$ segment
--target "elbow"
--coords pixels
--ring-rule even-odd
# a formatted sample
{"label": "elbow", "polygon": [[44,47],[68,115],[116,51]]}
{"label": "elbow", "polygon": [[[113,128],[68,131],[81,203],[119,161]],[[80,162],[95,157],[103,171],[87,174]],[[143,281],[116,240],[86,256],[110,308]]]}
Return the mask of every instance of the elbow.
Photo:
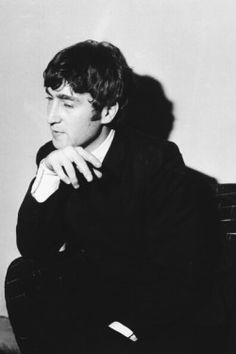
{"label": "elbow", "polygon": [[32,242],[26,242],[29,240],[23,240],[17,234],[17,246],[18,250],[23,258],[32,259],[40,258],[41,253],[38,247]]}
{"label": "elbow", "polygon": [[17,247],[22,257],[30,259],[37,259],[42,258],[43,254],[43,249],[42,245],[38,241],[38,239],[37,234],[30,232],[24,226],[24,230],[21,229],[21,228],[18,223],[16,230],[16,241]]}

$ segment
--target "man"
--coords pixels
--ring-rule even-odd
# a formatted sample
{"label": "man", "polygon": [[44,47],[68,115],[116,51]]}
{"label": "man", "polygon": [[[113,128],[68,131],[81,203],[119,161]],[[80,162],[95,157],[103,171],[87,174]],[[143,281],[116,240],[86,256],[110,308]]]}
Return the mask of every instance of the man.
{"label": "man", "polygon": [[194,335],[200,343],[197,314],[209,301],[217,257],[217,253],[212,246],[212,237],[205,222],[206,218],[201,214],[194,188],[186,177],[186,169],[177,147],[172,143],[133,131],[120,122],[132,85],[132,72],[118,48],[106,42],[99,43],[91,40],[74,45],[59,52],[49,64],[44,73],[44,82],[48,103],[47,118],[53,140],[41,147],[37,155],[37,173],[31,184],[19,211],[17,227],[17,244],[22,257],[10,265],[6,280],[6,297],[9,315],[16,337],[22,353],[132,353],[191,352],[197,344],[194,340]]}

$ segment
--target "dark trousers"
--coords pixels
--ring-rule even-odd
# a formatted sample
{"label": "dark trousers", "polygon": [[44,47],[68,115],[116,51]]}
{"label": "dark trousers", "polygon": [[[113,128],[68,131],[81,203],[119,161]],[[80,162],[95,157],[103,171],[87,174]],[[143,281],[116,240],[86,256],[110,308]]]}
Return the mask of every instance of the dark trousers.
{"label": "dark trousers", "polygon": [[[109,328],[107,323],[99,318],[98,312],[93,312],[100,307],[96,300],[96,292],[91,293],[91,284],[89,284],[88,273],[84,268],[88,266],[80,259],[76,257],[69,257],[62,253],[49,261],[39,262],[34,260],[19,258],[12,262],[8,269],[5,284],[5,294],[8,313],[18,344],[22,354],[56,354],[118,353],[127,353],[146,352],[143,348],[125,337]],[[90,288],[89,294],[84,289]]]}
{"label": "dark trousers", "polygon": [[49,261],[40,261],[18,258],[10,265],[6,276],[5,289],[6,302],[9,316],[18,344],[22,354],[101,354],[160,353],[207,353],[223,352],[217,344],[217,332],[211,328],[204,328],[193,327],[188,323],[181,325],[158,328],[154,331],[155,335],[144,340],[140,338],[136,343],[109,328],[102,316],[103,309],[99,308],[96,289],[92,290],[87,264],[78,257],[68,257],[64,252]]}

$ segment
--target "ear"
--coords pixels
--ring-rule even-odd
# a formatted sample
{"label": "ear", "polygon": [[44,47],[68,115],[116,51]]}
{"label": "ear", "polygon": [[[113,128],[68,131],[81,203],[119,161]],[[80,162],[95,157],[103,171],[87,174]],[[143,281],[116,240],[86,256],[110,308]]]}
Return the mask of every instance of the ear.
{"label": "ear", "polygon": [[105,107],[103,108],[101,114],[101,123],[106,125],[107,124],[108,124],[113,120],[117,113],[119,109],[119,105],[117,102],[116,104],[110,107],[111,108]]}

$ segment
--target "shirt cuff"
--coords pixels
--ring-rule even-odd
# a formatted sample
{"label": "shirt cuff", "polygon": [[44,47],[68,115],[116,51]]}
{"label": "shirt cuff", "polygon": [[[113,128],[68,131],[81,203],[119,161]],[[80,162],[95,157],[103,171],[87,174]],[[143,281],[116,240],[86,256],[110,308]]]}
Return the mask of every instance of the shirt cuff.
{"label": "shirt cuff", "polygon": [[35,180],[32,186],[31,191],[32,196],[40,203],[41,203],[47,200],[54,192],[58,190],[60,183],[60,178],[52,171],[47,167],[44,160],[43,159],[40,163]]}
{"label": "shirt cuff", "polygon": [[131,329],[129,328],[117,321],[115,321],[110,324],[107,326],[114,330],[118,332],[128,338],[132,341],[137,341],[138,339]]}

